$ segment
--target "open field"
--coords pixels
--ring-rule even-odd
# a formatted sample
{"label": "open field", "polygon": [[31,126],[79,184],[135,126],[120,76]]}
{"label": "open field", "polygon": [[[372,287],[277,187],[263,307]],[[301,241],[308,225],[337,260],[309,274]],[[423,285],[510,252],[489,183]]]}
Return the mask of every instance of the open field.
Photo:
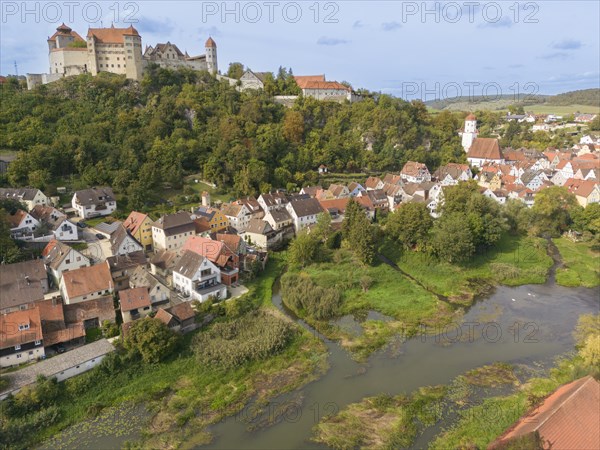
{"label": "open field", "polygon": [[600,253],[591,250],[591,244],[586,242],[574,242],[565,238],[554,239],[555,244],[559,250],[563,261],[564,267],[558,269],[556,275],[556,282],[562,286],[573,287],[581,286],[590,288],[595,287],[600,285]]}
{"label": "open field", "polygon": [[[537,103],[539,104],[523,105],[525,111],[537,114],[553,114],[563,116],[573,114],[577,112],[584,113],[600,113],[600,106],[578,105],[552,105],[544,103]],[[507,112],[510,105],[519,104],[517,101],[506,99],[486,102],[471,102],[463,101],[450,104],[445,109],[452,111],[476,111],[481,110],[486,111]],[[431,108],[427,108],[431,112],[441,111]]]}

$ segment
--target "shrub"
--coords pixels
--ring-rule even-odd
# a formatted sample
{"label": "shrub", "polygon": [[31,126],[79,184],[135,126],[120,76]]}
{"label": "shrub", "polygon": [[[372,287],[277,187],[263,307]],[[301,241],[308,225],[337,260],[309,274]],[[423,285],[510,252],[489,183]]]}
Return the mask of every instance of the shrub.
{"label": "shrub", "polygon": [[293,330],[287,322],[262,311],[250,313],[232,322],[224,322],[215,324],[209,329],[196,335],[191,343],[199,363],[225,369],[232,369],[241,366],[247,362],[266,358],[279,352],[285,348],[293,335]]}
{"label": "shrub", "polygon": [[337,288],[329,288],[318,286],[305,274],[286,273],[282,278],[281,283],[281,289],[282,297],[286,305],[299,312],[303,312],[310,317],[316,320],[327,320],[340,314],[342,300],[340,292]]}

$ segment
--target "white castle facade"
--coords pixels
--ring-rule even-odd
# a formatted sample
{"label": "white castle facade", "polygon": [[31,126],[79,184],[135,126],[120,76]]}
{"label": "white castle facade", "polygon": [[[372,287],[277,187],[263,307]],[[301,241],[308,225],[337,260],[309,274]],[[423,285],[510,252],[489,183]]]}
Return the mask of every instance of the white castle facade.
{"label": "white castle facade", "polygon": [[143,54],[141,36],[133,26],[125,28],[89,28],[85,41],[79,34],[63,23],[48,40],[49,58],[49,72],[41,74],[27,74],[27,82],[29,90],[40,84],[46,84],[67,76],[90,73],[94,76],[101,72],[107,72],[124,75],[129,79],[140,80],[147,65],[153,63],[166,68],[187,67],[194,70],[207,71],[213,74],[218,74],[217,49],[215,41],[209,37],[205,44],[205,55],[189,56],[187,52],[183,53],[173,44],[169,43],[146,47]]}

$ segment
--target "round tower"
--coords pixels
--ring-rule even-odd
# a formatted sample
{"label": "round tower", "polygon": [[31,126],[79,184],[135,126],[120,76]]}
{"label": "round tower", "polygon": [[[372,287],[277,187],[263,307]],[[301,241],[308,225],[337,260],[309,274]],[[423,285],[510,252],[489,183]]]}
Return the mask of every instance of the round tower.
{"label": "round tower", "polygon": [[208,72],[214,75],[218,73],[217,52],[217,46],[214,40],[210,36],[205,44],[206,57],[206,61],[207,67]]}

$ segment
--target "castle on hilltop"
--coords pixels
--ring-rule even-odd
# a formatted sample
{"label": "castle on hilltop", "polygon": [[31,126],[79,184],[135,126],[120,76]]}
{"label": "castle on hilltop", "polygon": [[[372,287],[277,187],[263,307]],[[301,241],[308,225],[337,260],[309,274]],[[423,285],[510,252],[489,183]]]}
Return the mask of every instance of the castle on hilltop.
{"label": "castle on hilltop", "polygon": [[205,55],[192,56],[181,52],[177,46],[169,42],[146,47],[142,54],[141,36],[133,26],[125,28],[89,28],[85,41],[79,34],[63,23],[57,28],[55,33],[47,39],[49,52],[49,73],[37,74],[27,74],[27,82],[29,90],[40,84],[47,84],[67,76],[90,73],[94,76],[101,72],[107,72],[124,75],[129,79],[140,81],[148,64],[155,63],[162,67],[174,68],[183,67],[201,71],[205,70],[215,75],[218,74],[217,47],[215,42],[210,36],[205,44]]}

